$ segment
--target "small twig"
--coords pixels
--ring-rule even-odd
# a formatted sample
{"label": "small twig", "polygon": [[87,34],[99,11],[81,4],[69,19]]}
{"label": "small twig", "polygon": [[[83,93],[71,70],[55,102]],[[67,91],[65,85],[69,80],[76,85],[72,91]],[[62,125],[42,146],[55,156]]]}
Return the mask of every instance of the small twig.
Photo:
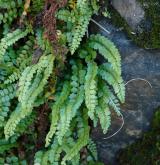
{"label": "small twig", "polygon": [[89,30],[87,28],[86,35],[88,39],[89,37]]}
{"label": "small twig", "polygon": [[109,31],[101,25],[96,21],[93,19],[90,20],[94,23],[107,33],[110,34],[110,31]]}
{"label": "small twig", "polygon": [[120,113],[120,115],[122,119],[122,123],[120,127],[116,132],[109,136],[105,138],[102,139],[106,139],[104,140],[109,139],[116,135],[120,132],[123,127],[125,123],[124,118],[122,113]]}
{"label": "small twig", "polygon": [[[116,135],[120,132],[123,127],[125,123],[124,118],[121,112],[120,115],[122,119],[122,123],[120,127],[116,132],[109,136],[105,138],[102,139],[109,139]],[[152,87],[151,83],[147,80],[142,78],[135,78],[133,79],[132,79],[126,82],[125,85],[126,86],[131,82],[139,80],[147,82],[151,89]]]}
{"label": "small twig", "polygon": [[125,86],[129,84],[131,82],[139,80],[147,82],[150,87],[152,88],[152,87],[151,83],[147,80],[142,78],[134,78],[130,80],[125,83]]}
{"label": "small twig", "polygon": [[22,25],[26,16],[27,16],[28,10],[29,9],[31,0],[26,0],[24,5],[24,9],[22,14],[20,18],[20,22],[19,20],[20,24],[21,25]]}
{"label": "small twig", "polygon": [[23,11],[22,15],[25,16],[27,15],[28,9],[29,9],[31,0],[26,0],[25,3],[24,7],[24,11]]}

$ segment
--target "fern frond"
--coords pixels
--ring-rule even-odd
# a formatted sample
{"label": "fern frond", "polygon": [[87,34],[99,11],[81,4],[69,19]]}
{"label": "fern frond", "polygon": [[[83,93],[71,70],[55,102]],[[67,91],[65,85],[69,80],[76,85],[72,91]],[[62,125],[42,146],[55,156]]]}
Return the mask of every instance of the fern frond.
{"label": "fern frond", "polygon": [[[72,16],[70,11],[66,9],[61,9],[61,10],[57,12],[57,18],[60,20],[67,22],[68,21],[74,23],[75,22],[75,18],[74,15]],[[72,11],[72,13],[73,13],[73,12]]]}
{"label": "fern frond", "polygon": [[68,41],[71,54],[75,54],[74,53],[78,47],[81,41],[83,36],[84,36],[88,26],[90,20],[93,13],[92,9],[89,4],[89,2],[85,0],[85,1],[83,0],[83,2],[81,1],[77,2],[76,7],[75,9],[70,12],[70,11],[65,9],[61,10],[57,13],[57,18],[66,22],[68,26],[67,27],[68,32],[66,32],[66,34]]}
{"label": "fern frond", "polygon": [[[34,103],[37,97],[43,90],[43,89],[47,82],[47,80],[52,72],[53,66],[54,57],[51,53],[51,55],[45,56],[49,58],[42,57],[39,63],[29,68],[29,69],[31,72],[31,74],[26,74],[26,70],[24,75],[27,77],[22,77],[22,81],[21,79],[19,84],[24,86],[20,87],[19,96],[19,101],[20,103],[16,110],[12,113],[10,118],[7,123],[5,127],[5,133],[6,139],[7,139],[14,134],[14,132],[18,123],[27,116],[31,114]],[[35,78],[33,79],[33,78],[33,74],[37,72],[37,74]],[[32,78],[33,80],[33,83],[31,83],[31,82]],[[23,92],[23,90],[25,92],[25,96]],[[28,69],[27,67],[27,71],[28,73]],[[33,71],[31,70],[34,69]]]}
{"label": "fern frond", "polygon": [[66,165],[66,161],[70,161],[73,157],[77,155],[81,148],[87,145],[88,144],[89,136],[89,131],[90,129],[87,123],[88,123],[88,118],[86,114],[84,114],[83,127],[84,127],[83,131],[80,136],[78,140],[77,139],[77,143],[73,146],[73,149],[72,147],[68,153],[66,153],[66,154],[62,160],[61,164],[64,165]]}
{"label": "fern frond", "polygon": [[[9,76],[7,76],[6,80],[5,78],[4,84],[9,84],[14,83],[20,78],[21,74],[24,70],[31,62],[31,57],[32,59],[31,55],[33,52],[33,36],[30,36],[28,41],[24,43],[26,44],[22,47],[15,53],[18,57],[13,60],[14,66],[16,65],[16,68],[14,69],[12,69],[12,71]],[[7,56],[11,54],[12,54],[12,52],[8,52]],[[6,55],[5,53],[4,60]]]}
{"label": "fern frond", "polygon": [[34,157],[34,164],[36,164],[40,165],[42,160],[43,152],[44,151],[40,151],[36,152],[36,153]]}
{"label": "fern frond", "polygon": [[62,139],[63,137],[69,129],[70,123],[73,117],[75,117],[77,111],[81,105],[84,99],[84,87],[82,86],[78,89],[79,91],[79,92],[77,96],[72,100],[70,101],[66,107],[66,109],[63,109],[62,114],[61,112],[61,117],[62,117],[61,121],[59,125],[59,132],[57,134],[58,140],[60,144],[62,143]]}
{"label": "fern frond", "polygon": [[13,85],[11,85],[6,88],[2,90],[0,90],[0,103],[4,103],[8,101],[14,97],[15,95],[15,88],[16,88],[15,84]]}
{"label": "fern frond", "polygon": [[64,108],[63,111],[64,111],[64,115],[62,112],[61,117],[60,123],[58,129],[59,131],[57,133],[59,143],[62,143],[62,139],[63,137],[69,129],[71,120],[74,118],[84,99],[84,87],[85,86],[81,85],[83,79],[84,81],[85,74],[81,69],[80,72],[78,66],[75,61],[74,63],[72,60],[72,68],[71,85],[71,93],[70,93],[68,102]]}
{"label": "fern frond", "polygon": [[30,31],[31,30],[27,29],[24,31],[23,31],[19,29],[18,29],[14,31],[10,33],[9,33],[3,38],[1,39],[0,44],[0,51],[1,49],[0,54],[0,61],[2,60],[3,56],[5,53],[8,47],[12,45],[17,41],[22,38],[26,36]]}
{"label": "fern frond", "polygon": [[71,42],[69,45],[70,47],[71,54],[74,54],[75,51],[78,47],[85,33],[87,28],[92,15],[92,12],[90,8],[88,6],[85,10],[85,14],[84,12],[83,14],[78,21],[77,26],[76,26],[74,30],[73,28],[73,33],[71,34],[74,34]]}
{"label": "fern frond", "polygon": [[104,63],[106,64],[102,64],[99,68],[98,74],[106,81],[107,81],[107,83],[113,87],[115,94],[117,94],[117,96],[122,103],[124,103],[125,97],[125,90],[124,83],[122,77],[115,72],[114,71],[113,67],[108,63]]}
{"label": "fern frond", "polygon": [[2,90],[0,90],[0,127],[4,126],[5,122],[4,123],[6,116],[7,118],[9,110],[10,104],[10,100],[14,98],[16,93],[15,92],[16,87],[15,85],[11,85],[6,88]]}
{"label": "fern frond", "polygon": [[56,100],[56,101],[52,107],[52,116],[50,129],[46,137],[46,146],[45,144],[46,148],[50,143],[51,139],[53,136],[57,128],[56,126],[57,126],[59,118],[59,112],[61,107],[64,103],[68,96],[70,92],[70,86],[69,82],[68,82],[64,83],[64,85],[62,91],[60,95]]}
{"label": "fern frond", "polygon": [[114,95],[113,93],[110,93],[110,98],[108,103],[109,105],[117,114],[119,116],[121,113],[120,105],[118,100]]}
{"label": "fern frond", "polygon": [[105,107],[100,104],[105,104],[101,101],[100,100],[99,105],[96,109],[96,112],[99,118],[101,127],[103,131],[104,134],[106,134],[110,125],[111,125],[111,119],[109,107],[106,105]]}
{"label": "fern frond", "polygon": [[75,117],[76,114],[78,109],[79,109],[82,104],[84,100],[84,87],[85,86],[81,85],[78,90],[79,90],[77,97],[76,96],[75,100],[72,110],[72,118]]}
{"label": "fern frond", "polygon": [[0,127],[3,127],[5,124],[5,119],[8,115],[10,103],[8,102],[6,102],[5,105],[1,103],[0,106]]}
{"label": "fern frond", "polygon": [[94,159],[95,160],[97,161],[98,157],[96,143],[95,145],[94,141],[90,138],[88,142],[87,149],[90,151],[91,155]]}
{"label": "fern frond", "polygon": [[97,98],[96,94],[97,92],[96,79],[98,68],[96,64],[97,63],[91,62],[93,63],[88,63],[87,73],[85,79],[85,87],[84,85],[85,91],[85,102],[86,106],[88,109],[88,114],[89,116],[93,121],[94,117],[94,112],[98,102],[97,103]]}
{"label": "fern frond", "polygon": [[101,55],[107,60],[110,62],[113,67],[113,68],[118,75],[121,75],[121,60],[120,55],[118,50],[112,42],[105,37],[100,35],[101,34],[96,34],[98,35],[91,35],[91,37],[89,39],[88,43],[89,47],[94,48],[92,49],[98,50]]}
{"label": "fern frond", "polygon": [[[36,99],[32,100],[31,99],[31,94],[34,98],[34,93],[35,93],[36,95],[36,90],[39,94],[42,91],[44,86],[47,82],[47,80],[50,75],[52,71],[53,65],[54,56],[51,54],[47,56],[42,56],[40,59],[39,63],[30,67],[27,67],[22,74],[22,77],[20,78],[19,85],[18,93],[19,97],[18,98],[22,105],[27,103],[27,102],[29,98],[32,102]],[[35,79],[34,78],[35,73],[37,75]],[[32,85],[32,81],[34,80],[34,82]],[[34,91],[34,92],[33,94],[32,91],[33,89]],[[38,89],[37,87],[38,85]],[[38,91],[39,90],[41,91]]]}
{"label": "fern frond", "polygon": [[4,84],[9,84],[10,82],[10,84],[15,82],[15,81],[19,79],[20,75],[21,75],[19,71],[16,71],[8,77],[4,82]]}
{"label": "fern frond", "polygon": [[60,147],[58,141],[56,138],[55,138],[52,145],[51,144],[51,149],[49,155],[49,160],[51,164],[59,165],[58,164],[58,163],[60,160],[60,156],[63,150],[61,145]]}
{"label": "fern frond", "polygon": [[10,150],[10,149],[18,146],[18,144],[16,143],[12,143],[9,141],[4,140],[6,139],[0,139],[0,154],[2,154],[6,151]]}
{"label": "fern frond", "polygon": [[[6,140],[8,140],[8,138],[14,134],[15,129],[17,125],[20,121],[21,120],[19,114],[20,114],[19,110],[20,112],[20,105],[18,105],[15,110],[13,113],[12,111],[12,113],[9,120],[8,120],[6,125],[5,126],[4,131]],[[22,119],[22,116],[21,117]]]}
{"label": "fern frond", "polygon": [[87,3],[88,6],[88,4],[87,0],[77,0],[77,6],[82,12],[85,8]]}
{"label": "fern frond", "polygon": [[121,113],[119,100],[115,97],[113,93],[109,88],[105,82],[101,81],[101,84],[99,84],[102,91],[101,90],[103,101],[104,99],[104,103],[105,101],[108,106],[109,104],[109,107],[113,109],[118,114],[116,115],[120,115]]}
{"label": "fern frond", "polygon": [[[65,140],[67,141],[63,144],[63,149],[65,153],[71,152],[70,151],[73,146],[74,148],[75,143],[76,144],[75,140],[71,137],[69,137]],[[80,163],[80,153],[78,153],[67,163],[74,165],[79,165]]]}

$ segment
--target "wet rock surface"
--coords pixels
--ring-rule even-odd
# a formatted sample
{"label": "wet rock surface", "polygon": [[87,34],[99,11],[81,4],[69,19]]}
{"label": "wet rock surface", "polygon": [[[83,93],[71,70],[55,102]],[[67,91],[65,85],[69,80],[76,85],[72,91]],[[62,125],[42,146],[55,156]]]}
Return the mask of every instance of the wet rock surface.
{"label": "wet rock surface", "polygon": [[112,20],[114,24],[120,27],[124,28],[128,35],[132,40],[139,45],[144,48],[160,48],[160,1],[158,0],[147,0],[149,1],[143,0],[111,0],[108,6],[110,10]]}
{"label": "wet rock surface", "polygon": [[137,27],[144,18],[145,14],[144,10],[139,2],[135,0],[112,0],[111,3],[114,8],[118,11],[122,18],[123,17],[125,19],[128,24],[132,29],[132,30],[136,30],[137,28]]}
{"label": "wet rock surface", "polygon": [[[106,18],[94,18],[109,31],[109,33],[105,32],[96,25],[92,23],[89,30],[93,33],[99,32],[112,40],[118,48],[121,54],[122,60],[122,67],[123,77],[126,83],[129,82],[126,86],[126,103],[122,107],[122,113],[124,117],[124,125],[119,133],[110,138],[110,136],[116,132],[122,124],[122,119],[117,117],[113,116],[112,121],[112,125],[108,133],[104,136],[100,128],[100,127],[93,129],[92,134],[93,138],[96,142],[98,147],[98,151],[100,159],[107,165],[118,165],[116,159],[120,150],[128,145],[132,143],[142,136],[143,132],[144,132],[150,128],[150,122],[152,118],[154,111],[160,104],[160,50],[146,50],[141,48],[137,46],[129,39],[127,37],[125,33],[119,29],[115,28]],[[146,79],[151,85],[151,86],[146,82],[141,79]],[[134,81],[128,82],[132,79],[136,79]]]}

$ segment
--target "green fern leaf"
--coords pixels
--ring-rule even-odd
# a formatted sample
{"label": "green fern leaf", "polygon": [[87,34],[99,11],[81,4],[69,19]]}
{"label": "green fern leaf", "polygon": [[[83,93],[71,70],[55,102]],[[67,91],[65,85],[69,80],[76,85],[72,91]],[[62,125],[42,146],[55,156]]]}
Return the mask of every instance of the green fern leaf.
{"label": "green fern leaf", "polygon": [[96,64],[96,63],[91,62],[93,63],[88,63],[87,74],[85,78],[85,102],[86,106],[88,109],[88,114],[93,121],[94,118],[94,111],[97,105],[97,99],[96,92],[97,94],[96,78],[98,68]]}
{"label": "green fern leaf", "polygon": [[70,92],[70,86],[69,82],[68,82],[64,83],[64,85],[62,91],[60,95],[56,100],[55,104],[52,107],[52,118],[51,123],[50,130],[47,135],[46,138],[46,148],[50,143],[51,139],[55,132],[57,128],[56,126],[57,126],[59,118],[59,114],[61,106],[63,105],[68,96]]}
{"label": "green fern leaf", "polygon": [[101,55],[107,60],[110,62],[113,67],[113,68],[118,75],[122,74],[121,73],[121,60],[120,55],[118,50],[112,42],[103,36],[102,36],[98,34],[96,35],[92,35],[89,40],[88,43],[89,47],[94,48],[92,49],[98,50]]}
{"label": "green fern leaf", "polygon": [[8,47],[12,45],[17,41],[22,38],[26,36],[30,31],[31,30],[27,29],[24,31],[23,31],[19,29],[18,29],[14,31],[10,33],[9,33],[3,38],[1,39],[0,46],[0,51],[1,49],[0,54],[0,61],[2,60],[3,56],[5,53]]}
{"label": "green fern leaf", "polygon": [[96,145],[92,139],[90,138],[88,142],[87,149],[90,151],[91,155],[94,159],[95,160],[97,161],[98,157],[97,149]]}
{"label": "green fern leaf", "polygon": [[114,90],[114,91],[117,95],[117,96],[122,103],[124,103],[125,97],[125,89],[124,84],[122,78],[122,77],[117,74],[116,73],[112,67],[109,63],[104,63],[106,64],[102,64],[99,68],[98,74],[99,74],[102,78],[103,79],[108,82],[108,84],[112,86]]}
{"label": "green fern leaf", "polygon": [[73,148],[72,147],[68,153],[66,153],[66,154],[62,160],[61,164],[64,165],[66,165],[66,161],[68,161],[72,160],[73,157],[77,155],[81,148],[87,145],[89,140],[89,130],[90,130],[88,125],[87,123],[87,119],[88,121],[87,114],[84,118],[83,125],[84,123],[84,127],[83,131],[80,136]]}

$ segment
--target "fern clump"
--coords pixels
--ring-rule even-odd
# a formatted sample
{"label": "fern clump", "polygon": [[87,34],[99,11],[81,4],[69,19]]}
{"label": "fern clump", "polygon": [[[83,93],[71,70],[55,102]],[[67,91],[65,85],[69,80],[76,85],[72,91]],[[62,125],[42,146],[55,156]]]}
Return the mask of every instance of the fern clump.
{"label": "fern clump", "polygon": [[[90,21],[93,14],[97,14],[100,7],[98,1],[76,0],[65,0],[57,1],[51,0],[46,2],[38,0],[33,1],[27,0],[25,2],[20,0],[13,0],[7,1],[0,1],[0,7],[4,13],[0,13],[0,22],[3,26],[0,42],[0,138],[0,163],[18,164],[69,165],[98,164],[98,158],[96,145],[90,137],[90,132],[93,127],[100,123],[103,133],[106,134],[111,123],[111,114],[113,109],[120,116],[120,103],[123,103],[125,99],[125,90],[123,80],[121,76],[121,58],[117,49],[113,43],[105,37],[99,34],[95,35],[85,36]],[[98,55],[105,59],[102,64],[98,60]],[[48,13],[55,14],[52,21]],[[53,26],[55,27],[50,27],[50,20]]]}
{"label": "fern clump", "polygon": [[91,9],[91,4],[87,1],[77,1],[77,4],[74,10],[71,11],[71,12],[67,10],[63,10],[63,9],[58,12],[57,17],[59,19],[64,21],[68,24],[70,24],[70,26],[67,26],[68,28],[66,32],[67,38],[69,44],[69,48],[71,52],[71,54],[74,54],[75,51],[78,47],[81,41],[83,36],[84,36],[88,26],[90,19],[94,12],[92,8]]}

